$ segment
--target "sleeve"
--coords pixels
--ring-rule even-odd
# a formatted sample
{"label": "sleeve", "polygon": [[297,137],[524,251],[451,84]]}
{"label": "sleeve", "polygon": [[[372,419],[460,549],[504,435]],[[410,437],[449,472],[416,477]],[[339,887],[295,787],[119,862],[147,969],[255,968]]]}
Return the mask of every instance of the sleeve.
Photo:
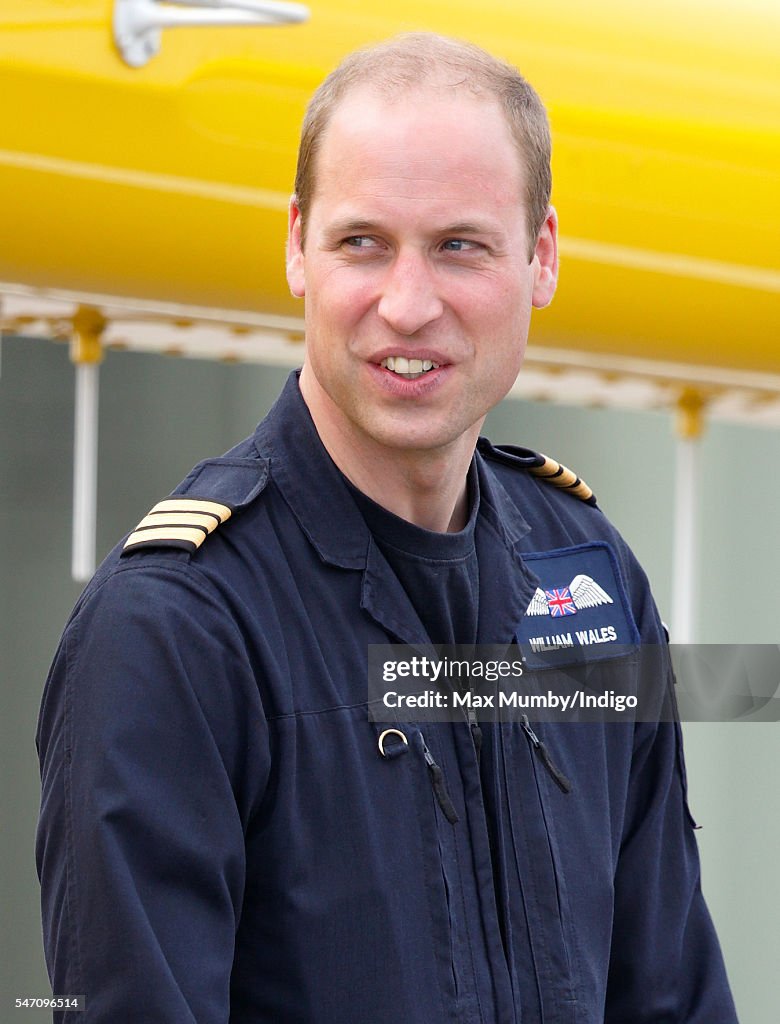
{"label": "sleeve", "polygon": [[185,564],[119,570],[82,603],[63,636],[44,693],[37,738],[41,766],[42,798],[36,853],[41,884],[45,953],[54,993],[85,996],[84,1024],[223,1024],[228,1020],[230,976],[245,879],[244,831],[263,798],[269,770],[268,733],[245,641],[208,582]]}
{"label": "sleeve", "polygon": [[647,1024],[663,1021],[673,1024],[736,1024],[737,1018],[718,941],[701,889],[699,858],[693,820],[688,809],[681,731],[677,715],[672,668],[662,629],[642,570],[635,567],[642,593],[635,605],[646,655],[655,672],[662,711],[658,721],[636,723],[631,772],[615,885],[612,948],[604,1024]]}

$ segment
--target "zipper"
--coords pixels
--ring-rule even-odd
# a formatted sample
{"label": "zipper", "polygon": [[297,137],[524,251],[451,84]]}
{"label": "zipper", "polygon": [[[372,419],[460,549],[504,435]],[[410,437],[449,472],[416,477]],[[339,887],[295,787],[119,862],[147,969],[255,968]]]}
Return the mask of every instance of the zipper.
{"label": "zipper", "polygon": [[459,817],[445,784],[442,770],[435,761],[421,733],[420,734],[424,757],[430,774],[433,790],[440,807],[447,821],[453,825],[459,821]]}
{"label": "zipper", "polygon": [[478,767],[480,765],[483,734],[474,710],[468,708],[467,717],[475,750]]}
{"label": "zipper", "polygon": [[572,785],[570,781],[553,762],[545,745],[537,736],[531,728],[527,714],[522,714],[521,727],[528,737],[539,758],[561,791],[566,794],[571,793]]}

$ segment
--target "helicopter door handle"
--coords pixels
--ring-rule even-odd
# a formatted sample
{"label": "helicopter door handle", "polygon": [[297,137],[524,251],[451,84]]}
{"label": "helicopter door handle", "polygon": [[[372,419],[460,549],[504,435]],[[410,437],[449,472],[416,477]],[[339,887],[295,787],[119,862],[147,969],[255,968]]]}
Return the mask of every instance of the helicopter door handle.
{"label": "helicopter door handle", "polygon": [[160,50],[162,29],[180,27],[245,25],[249,26],[299,23],[308,20],[310,13],[308,8],[302,4],[264,0],[165,0],[115,0],[113,23],[114,41],[124,61],[131,67],[144,67]]}

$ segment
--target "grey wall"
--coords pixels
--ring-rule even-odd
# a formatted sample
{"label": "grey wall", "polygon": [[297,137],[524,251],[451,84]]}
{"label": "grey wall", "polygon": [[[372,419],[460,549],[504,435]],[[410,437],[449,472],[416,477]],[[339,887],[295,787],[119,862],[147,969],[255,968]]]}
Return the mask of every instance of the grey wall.
{"label": "grey wall", "polygon": [[[63,624],[80,588],[69,578],[73,384],[66,348],[45,341],[4,340],[0,397],[0,689],[2,700],[2,824],[0,1021],[17,1019],[10,1009],[14,996],[49,992],[42,955],[33,847],[39,783],[33,737],[41,688]],[[776,865],[780,851],[780,801],[777,794],[778,725],[704,724],[685,728],[692,809],[705,828],[699,833],[705,888],[720,932],[743,1024],[776,1024],[775,975],[780,950],[775,911],[780,902]],[[251,430],[280,389],[287,371],[109,352],[101,371],[98,550],[101,556],[201,458],[220,453]],[[780,490],[777,433],[713,425],[702,442],[701,568],[698,631],[701,641],[778,642],[780,558],[776,520]],[[669,615],[674,441],[668,417],[508,402],[491,414],[486,432],[495,439],[538,447],[576,469],[593,486],[605,511],[624,532],[651,577],[662,614]],[[26,1010],[24,1020],[46,1020],[48,1015]]]}

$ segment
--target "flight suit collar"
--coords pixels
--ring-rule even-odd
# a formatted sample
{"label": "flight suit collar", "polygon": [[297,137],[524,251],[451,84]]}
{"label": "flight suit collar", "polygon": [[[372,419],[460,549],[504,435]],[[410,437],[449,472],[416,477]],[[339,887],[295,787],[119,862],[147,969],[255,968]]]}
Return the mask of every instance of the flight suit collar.
{"label": "flight suit collar", "polygon": [[477,641],[484,644],[505,644],[514,640],[519,623],[527,608],[539,582],[522,557],[519,544],[531,532],[531,527],[514,501],[493,472],[488,462],[476,451],[475,456],[479,476],[480,496],[480,513],[477,521],[476,544],[479,569],[479,603]]}
{"label": "flight suit collar", "polygon": [[282,392],[266,418],[259,425],[253,439],[260,456],[270,460],[270,474],[290,507],[301,528],[324,562],[347,569],[365,569],[370,539],[369,530],[348,489],[341,474],[324,447],[299,389],[298,380],[299,370],[289,376]]}

